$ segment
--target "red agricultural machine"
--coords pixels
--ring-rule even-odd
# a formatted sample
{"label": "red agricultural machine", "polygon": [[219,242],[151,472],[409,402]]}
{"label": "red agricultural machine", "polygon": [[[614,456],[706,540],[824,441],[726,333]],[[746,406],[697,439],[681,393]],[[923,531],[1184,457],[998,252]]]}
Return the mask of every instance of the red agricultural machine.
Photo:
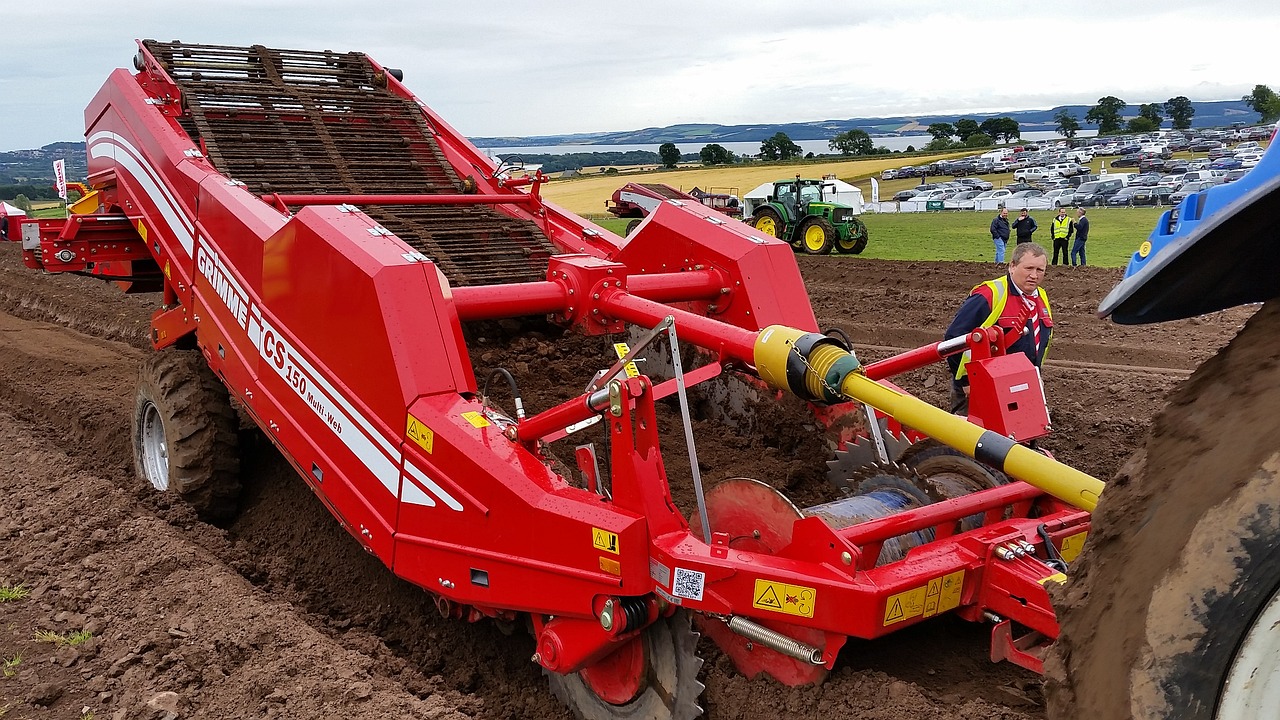
{"label": "red agricultural machine", "polygon": [[[86,110],[90,180],[98,208],[65,221],[23,222],[24,253],[31,267],[99,276],[133,291],[162,291],[151,334],[157,352],[142,370],[134,422],[134,451],[140,476],[216,517],[234,508],[236,420],[228,396],[262,429],[353,537],[397,574],[434,595],[442,613],[467,620],[530,618],[540,663],[556,692],[582,718],[692,718],[700,713],[695,621],[748,676],[764,672],[792,686],[821,680],[847,638],[877,638],[948,612],[993,626],[992,656],[1035,668],[1059,629],[1046,591],[1081,547],[1101,483],[1021,444],[1048,431],[1038,372],[993,329],[863,366],[843,340],[819,332],[789,245],[697,203],[658,203],[643,226],[624,240],[541,199],[542,177],[512,180],[401,84],[400,74],[362,55],[140,41],[134,71],[115,70]],[[687,390],[730,375],[809,401],[822,417],[883,417],[831,464],[842,497],[802,509],[765,483],[739,478],[703,491],[688,413]],[[632,347],[557,406],[510,415],[487,402],[478,385],[464,330],[473,322],[540,315],[588,337],[638,332]],[[904,393],[885,378],[964,350],[971,353],[972,416],[956,418]],[[672,395],[682,410],[697,507],[676,507],[660,450],[655,403]],[[578,473],[557,472],[550,454],[589,425],[608,451],[577,448]],[[669,350],[671,377],[661,383],[630,370],[631,360]],[[681,344],[702,349],[686,371]]]}
{"label": "red agricultural machine", "polygon": [[606,200],[606,210],[617,217],[634,219],[627,225],[626,234],[630,235],[643,219],[665,201],[702,204],[735,219],[741,219],[743,211],[736,189],[730,188],[725,192],[717,192],[715,188],[705,191],[695,188],[687,193],[662,183],[633,183],[629,182],[614,192],[610,200]]}

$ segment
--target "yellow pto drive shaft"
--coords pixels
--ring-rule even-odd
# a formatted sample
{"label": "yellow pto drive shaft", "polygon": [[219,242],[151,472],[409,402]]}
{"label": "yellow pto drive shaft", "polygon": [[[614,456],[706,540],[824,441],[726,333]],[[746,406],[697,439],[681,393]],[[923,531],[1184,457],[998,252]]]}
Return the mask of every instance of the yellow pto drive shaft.
{"label": "yellow pto drive shaft", "polygon": [[853,354],[844,350],[834,338],[782,326],[772,326],[760,332],[754,348],[754,361],[762,379],[774,387],[790,391],[806,400],[831,403],[851,399],[868,404],[893,417],[905,426],[913,428],[975,459],[1028,483],[1069,504],[1093,512],[1104,486],[1100,480],[1056,461],[1008,438],[973,424],[915,398],[872,381],[860,373],[861,365]]}

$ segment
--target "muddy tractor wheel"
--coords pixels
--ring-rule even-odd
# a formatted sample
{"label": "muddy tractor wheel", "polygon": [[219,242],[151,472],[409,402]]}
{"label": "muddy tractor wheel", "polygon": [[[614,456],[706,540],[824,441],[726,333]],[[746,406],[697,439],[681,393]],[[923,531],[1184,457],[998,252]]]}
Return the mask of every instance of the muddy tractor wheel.
{"label": "muddy tractor wheel", "polygon": [[801,224],[798,231],[801,246],[805,253],[813,255],[825,255],[830,253],[837,235],[835,228],[830,222],[820,217],[813,216],[805,219]]}
{"label": "muddy tractor wheel", "polygon": [[213,521],[226,519],[234,514],[239,490],[238,422],[226,389],[210,369],[199,350],[169,350],[154,354],[144,362],[140,374],[132,426],[135,469],[139,477],[158,491],[173,493],[194,507],[202,518]]}
{"label": "muddy tractor wheel", "polygon": [[624,233],[627,236],[631,235],[634,231],[643,221],[643,219],[633,219],[626,225]]}
{"label": "muddy tractor wheel", "polygon": [[579,720],[692,720],[702,715],[699,699],[704,687],[697,677],[703,661],[695,653],[699,635],[693,630],[688,612],[680,611],[668,618],[660,618],[637,638],[596,665],[568,675],[548,673],[551,688],[556,697],[566,704]]}
{"label": "muddy tractor wheel", "polygon": [[1280,364],[1275,362],[1274,339],[1280,331],[1280,303],[1274,300],[1256,314],[1225,351],[1208,361],[1170,397],[1170,405],[1156,418],[1146,448],[1134,457],[1104,491],[1083,555],[1056,600],[1063,633],[1047,666],[1049,718],[1223,720],[1274,717],[1280,702],[1280,425],[1274,411],[1280,401]]}
{"label": "muddy tractor wheel", "polygon": [[751,220],[752,226],[771,236],[779,239],[783,239],[782,235],[785,227],[781,217],[775,210],[769,207],[761,207],[754,215]]}
{"label": "muddy tractor wheel", "polygon": [[835,243],[835,250],[842,253],[851,254],[860,254],[866,247],[868,240],[868,234],[865,224],[859,219],[855,217],[849,221],[849,234],[847,238],[837,237]]}

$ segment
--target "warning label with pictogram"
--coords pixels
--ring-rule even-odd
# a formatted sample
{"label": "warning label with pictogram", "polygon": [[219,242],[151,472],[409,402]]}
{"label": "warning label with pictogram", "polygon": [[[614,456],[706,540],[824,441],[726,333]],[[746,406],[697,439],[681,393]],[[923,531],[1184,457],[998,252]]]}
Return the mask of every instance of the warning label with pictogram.
{"label": "warning label with pictogram", "polygon": [[592,537],[593,545],[596,549],[615,554],[619,554],[618,543],[618,534],[592,527]]}
{"label": "warning label with pictogram", "polygon": [[490,426],[491,424],[481,413],[474,411],[460,413],[462,417],[475,428],[479,429]]}
{"label": "warning label with pictogram", "polygon": [[953,609],[959,606],[961,599],[965,570],[961,570],[929,580],[926,585],[892,595],[887,599],[882,625],[887,626],[917,617],[930,617]]}
{"label": "warning label with pictogram", "polygon": [[816,599],[816,589],[757,579],[754,586],[753,599],[753,607],[796,616],[813,618]]}
{"label": "warning label with pictogram", "polygon": [[433,452],[433,448],[434,434],[432,430],[411,414],[407,414],[406,436],[424,449],[429,454]]}
{"label": "warning label with pictogram", "polygon": [[1073,561],[1080,553],[1087,538],[1087,531],[1066,537],[1062,540],[1059,553],[1064,561],[1069,562]]}
{"label": "warning label with pictogram", "polygon": [[[628,343],[614,343],[613,347],[618,358],[622,360],[630,350]],[[625,373],[629,378],[633,378],[639,375],[638,369],[633,360],[624,366]]]}

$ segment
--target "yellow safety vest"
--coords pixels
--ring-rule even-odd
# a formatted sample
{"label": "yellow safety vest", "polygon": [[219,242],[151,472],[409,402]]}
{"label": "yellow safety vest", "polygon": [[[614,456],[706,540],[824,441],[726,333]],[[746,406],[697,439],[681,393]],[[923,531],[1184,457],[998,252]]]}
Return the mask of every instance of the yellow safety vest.
{"label": "yellow safety vest", "polygon": [[1067,238],[1071,221],[1069,217],[1064,216],[1060,219],[1056,217],[1052,222],[1052,238],[1057,239]]}
{"label": "yellow safety vest", "polygon": [[[984,284],[992,290],[992,307],[990,313],[978,327],[985,328],[993,326],[1003,314],[1009,294],[1008,285],[1008,276],[986,281],[973,288],[971,294]],[[967,364],[971,358],[971,351],[967,350],[961,355],[960,363],[954,378],[959,379],[967,375]],[[1051,307],[1045,290],[1041,287],[1036,289],[1040,300],[1043,304],[1050,319],[1052,319]],[[1044,358],[1047,358],[1047,345]]]}

